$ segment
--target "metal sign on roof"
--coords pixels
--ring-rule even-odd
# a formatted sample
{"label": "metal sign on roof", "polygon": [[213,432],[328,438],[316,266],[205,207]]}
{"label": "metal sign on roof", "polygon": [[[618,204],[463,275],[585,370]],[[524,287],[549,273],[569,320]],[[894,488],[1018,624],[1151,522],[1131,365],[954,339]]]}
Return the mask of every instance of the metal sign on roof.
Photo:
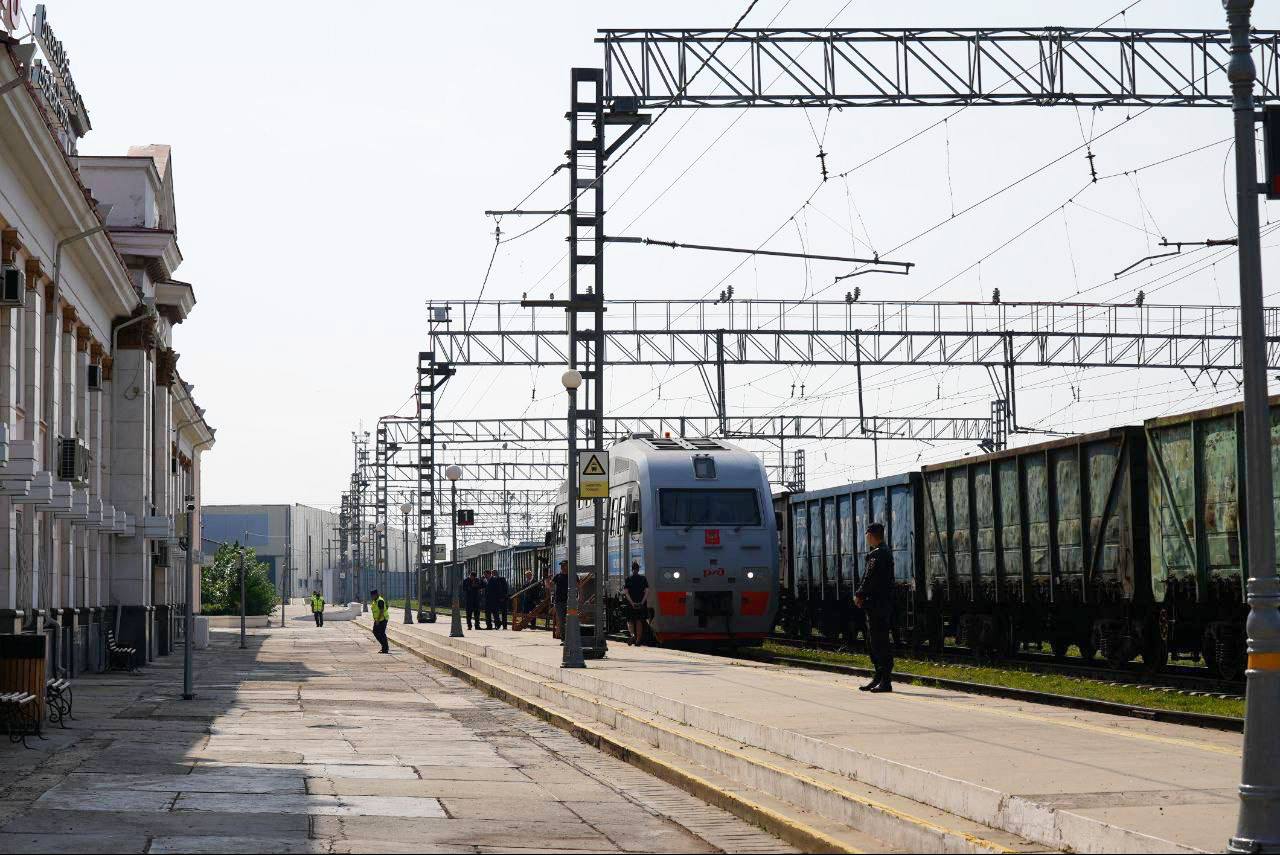
{"label": "metal sign on roof", "polygon": [[607,452],[595,450],[579,451],[578,464],[578,498],[582,499],[595,498],[607,498],[609,494],[609,476],[608,471],[609,457]]}

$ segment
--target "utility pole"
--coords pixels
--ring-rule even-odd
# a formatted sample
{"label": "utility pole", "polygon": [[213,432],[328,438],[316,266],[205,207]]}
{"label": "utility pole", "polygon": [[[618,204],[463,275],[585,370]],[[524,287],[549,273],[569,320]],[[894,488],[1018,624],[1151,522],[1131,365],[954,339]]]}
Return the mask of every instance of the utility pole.
{"label": "utility pole", "polygon": [[1229,842],[1228,851],[1242,853],[1280,852],[1280,732],[1275,725],[1280,709],[1280,580],[1276,575],[1274,534],[1270,407],[1268,397],[1266,338],[1261,267],[1255,129],[1258,117],[1254,103],[1255,64],[1251,54],[1250,17],[1254,0],[1223,0],[1232,41],[1232,56],[1227,70],[1232,89],[1235,130],[1237,208],[1244,401],[1244,453],[1247,532],[1248,657],[1245,725],[1239,818],[1235,836]]}

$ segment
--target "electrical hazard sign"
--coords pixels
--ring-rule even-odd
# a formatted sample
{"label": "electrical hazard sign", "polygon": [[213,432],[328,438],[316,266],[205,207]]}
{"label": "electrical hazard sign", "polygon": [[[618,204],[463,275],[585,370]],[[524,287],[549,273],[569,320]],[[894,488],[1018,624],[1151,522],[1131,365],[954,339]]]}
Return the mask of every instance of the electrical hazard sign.
{"label": "electrical hazard sign", "polygon": [[578,458],[578,495],[579,499],[598,498],[607,498],[609,494],[608,453],[601,451],[581,451]]}

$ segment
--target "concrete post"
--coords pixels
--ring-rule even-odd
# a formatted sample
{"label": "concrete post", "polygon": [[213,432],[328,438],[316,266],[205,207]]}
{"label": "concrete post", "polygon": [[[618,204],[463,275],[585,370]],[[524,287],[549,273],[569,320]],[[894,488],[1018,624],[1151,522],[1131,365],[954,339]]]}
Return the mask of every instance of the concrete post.
{"label": "concrete post", "polygon": [[577,569],[577,505],[578,497],[576,473],[577,461],[577,422],[578,418],[576,402],[577,386],[566,385],[568,396],[568,428],[567,432],[568,450],[567,471],[568,485],[567,495],[566,558],[568,564],[567,596],[562,644],[562,668],[585,668],[579,614],[579,599]]}
{"label": "concrete post", "polygon": [[1232,56],[1227,72],[1232,85],[1235,133],[1244,399],[1244,448],[1246,501],[1248,596],[1250,611],[1247,621],[1248,657],[1245,728],[1239,817],[1236,835],[1229,841],[1229,851],[1244,853],[1280,852],[1280,730],[1275,727],[1280,705],[1280,580],[1276,576],[1271,445],[1271,417],[1268,396],[1266,340],[1261,268],[1255,131],[1256,119],[1253,89],[1257,72],[1251,55],[1250,20],[1253,0],[1224,0],[1232,42]]}
{"label": "concrete post", "polygon": [[451,576],[452,583],[451,604],[451,637],[463,637],[459,598],[462,581],[462,565],[458,560],[457,549],[457,513],[456,490],[456,478],[450,478],[451,484],[452,559],[454,567]]}

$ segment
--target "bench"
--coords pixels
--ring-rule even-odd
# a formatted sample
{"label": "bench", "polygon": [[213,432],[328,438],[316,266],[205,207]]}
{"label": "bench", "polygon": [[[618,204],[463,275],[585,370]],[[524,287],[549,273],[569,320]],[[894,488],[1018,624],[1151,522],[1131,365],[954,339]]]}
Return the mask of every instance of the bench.
{"label": "bench", "polygon": [[40,724],[41,719],[37,696],[24,692],[5,692],[0,695],[0,724],[8,735],[11,743],[22,742],[24,748],[31,748],[26,742],[26,737],[32,733],[43,740]]}
{"label": "bench", "polygon": [[105,642],[108,655],[108,670],[125,670],[129,672],[136,671],[133,660],[137,652],[135,648],[118,645],[114,630],[109,629],[105,630]]}
{"label": "bench", "polygon": [[45,689],[46,704],[50,723],[66,728],[65,719],[70,718],[75,719],[72,715],[73,694],[70,681],[64,678],[48,679]]}

